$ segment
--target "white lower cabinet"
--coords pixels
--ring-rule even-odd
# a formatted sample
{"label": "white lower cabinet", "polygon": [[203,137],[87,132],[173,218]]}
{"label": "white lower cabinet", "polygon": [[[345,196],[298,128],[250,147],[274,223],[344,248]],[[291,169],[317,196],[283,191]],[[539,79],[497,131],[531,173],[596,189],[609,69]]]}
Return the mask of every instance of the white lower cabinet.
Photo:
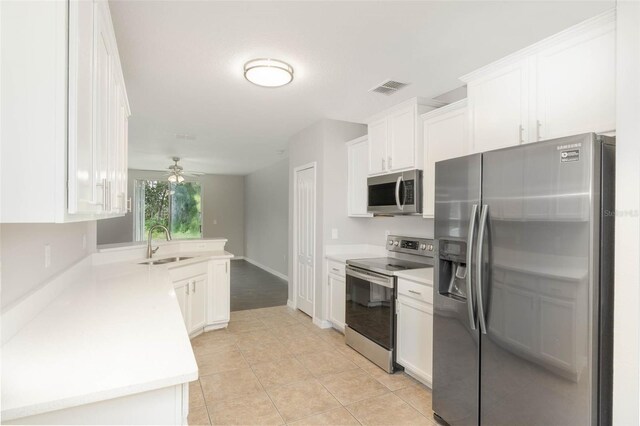
{"label": "white lower cabinet", "polygon": [[432,286],[416,283],[399,277],[398,282],[398,296],[396,305],[397,321],[397,341],[396,362],[405,368],[405,372],[430,387],[432,382],[433,342],[433,304],[424,300],[432,300]]}
{"label": "white lower cabinet", "polygon": [[190,335],[200,332],[206,324],[206,306],[207,296],[206,298],[208,275],[205,273],[187,279],[174,282],[174,288],[187,330]]}
{"label": "white lower cabinet", "polygon": [[331,323],[333,327],[343,332],[345,327],[346,291],[346,275],[345,270],[346,266],[344,263],[328,260],[327,265],[328,313],[328,319]]}
{"label": "white lower cabinet", "polygon": [[229,300],[230,296],[229,259],[218,259],[207,262],[198,263],[185,266],[180,266],[170,269],[170,273],[179,306],[189,335],[193,336],[210,329],[223,328],[228,324],[230,316]]}
{"label": "white lower cabinet", "polygon": [[329,305],[329,321],[337,328],[344,331],[345,323],[345,305],[346,281],[344,276],[337,276],[329,273],[328,280],[330,298]]}
{"label": "white lower cabinet", "polygon": [[228,323],[230,318],[230,263],[229,259],[222,259],[209,262],[209,275],[211,278],[209,282],[209,296],[207,300],[207,325],[206,329],[213,329],[225,327]]}

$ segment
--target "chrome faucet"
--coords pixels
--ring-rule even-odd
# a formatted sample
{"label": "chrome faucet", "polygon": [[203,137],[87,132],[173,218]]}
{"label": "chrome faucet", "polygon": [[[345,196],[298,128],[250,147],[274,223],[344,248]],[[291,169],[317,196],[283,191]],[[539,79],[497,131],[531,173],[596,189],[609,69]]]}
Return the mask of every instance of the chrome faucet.
{"label": "chrome faucet", "polygon": [[153,249],[152,248],[152,235],[153,231],[157,228],[160,228],[164,230],[167,242],[171,240],[171,235],[169,231],[166,226],[159,224],[155,224],[157,225],[153,225],[149,230],[148,234],[147,257],[148,258],[152,258],[153,254],[157,253],[156,252],[159,248],[159,246]]}

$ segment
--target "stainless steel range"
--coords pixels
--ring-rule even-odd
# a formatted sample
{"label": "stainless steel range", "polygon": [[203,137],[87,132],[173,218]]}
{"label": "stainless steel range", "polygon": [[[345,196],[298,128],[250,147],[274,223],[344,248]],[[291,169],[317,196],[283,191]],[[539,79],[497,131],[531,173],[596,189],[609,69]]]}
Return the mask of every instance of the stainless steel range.
{"label": "stainless steel range", "polygon": [[346,275],[346,325],[345,329],[346,343],[386,371],[390,373],[394,372],[395,356],[396,315],[395,308],[397,293],[396,272],[406,270],[434,267],[434,243],[432,239],[396,236],[389,236],[387,240],[388,257],[347,260]]}

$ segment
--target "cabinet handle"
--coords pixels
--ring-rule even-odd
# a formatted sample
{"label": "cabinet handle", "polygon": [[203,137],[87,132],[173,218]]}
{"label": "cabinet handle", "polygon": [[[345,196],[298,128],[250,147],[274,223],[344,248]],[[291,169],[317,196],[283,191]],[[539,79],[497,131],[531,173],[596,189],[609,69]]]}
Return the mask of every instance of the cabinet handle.
{"label": "cabinet handle", "polygon": [[392,159],[390,155],[388,158],[388,166],[390,170],[392,167]]}
{"label": "cabinet handle", "polygon": [[132,213],[132,197],[128,197],[126,205],[126,212]]}
{"label": "cabinet handle", "polygon": [[524,143],[523,137],[524,127],[521,125],[519,125],[519,143],[522,144]]}
{"label": "cabinet handle", "polygon": [[539,120],[536,120],[536,138],[538,141],[541,140],[541,136],[540,131],[542,124]]}
{"label": "cabinet handle", "polygon": [[106,193],[106,189],[107,183],[106,179],[102,178],[101,183],[96,184],[97,187],[101,188],[102,194],[101,192],[102,198],[102,202],[97,204],[102,206],[103,210],[106,210],[107,206],[106,205],[106,198],[107,200]]}
{"label": "cabinet handle", "polygon": [[385,170],[385,160],[386,159],[382,158],[382,170]]}
{"label": "cabinet handle", "polygon": [[414,294],[421,295],[421,292],[416,291],[412,290],[408,290],[409,292]]}
{"label": "cabinet handle", "polygon": [[195,293],[196,293],[196,290],[195,281],[196,280],[192,281],[192,292]]}
{"label": "cabinet handle", "polygon": [[189,295],[190,293],[189,283],[187,283],[186,290],[186,294]]}
{"label": "cabinet handle", "polygon": [[332,268],[332,271],[336,272],[340,272],[341,271],[337,268]]}

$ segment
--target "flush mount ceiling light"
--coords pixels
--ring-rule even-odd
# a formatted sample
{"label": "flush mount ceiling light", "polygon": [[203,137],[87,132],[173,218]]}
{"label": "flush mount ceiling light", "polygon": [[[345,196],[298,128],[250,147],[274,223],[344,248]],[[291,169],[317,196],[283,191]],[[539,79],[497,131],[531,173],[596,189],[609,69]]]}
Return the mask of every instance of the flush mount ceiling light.
{"label": "flush mount ceiling light", "polygon": [[255,59],[248,62],[244,65],[244,75],[247,80],[252,83],[264,87],[278,87],[283,86],[289,83],[293,80],[293,68],[288,64],[282,61],[273,59]]}

